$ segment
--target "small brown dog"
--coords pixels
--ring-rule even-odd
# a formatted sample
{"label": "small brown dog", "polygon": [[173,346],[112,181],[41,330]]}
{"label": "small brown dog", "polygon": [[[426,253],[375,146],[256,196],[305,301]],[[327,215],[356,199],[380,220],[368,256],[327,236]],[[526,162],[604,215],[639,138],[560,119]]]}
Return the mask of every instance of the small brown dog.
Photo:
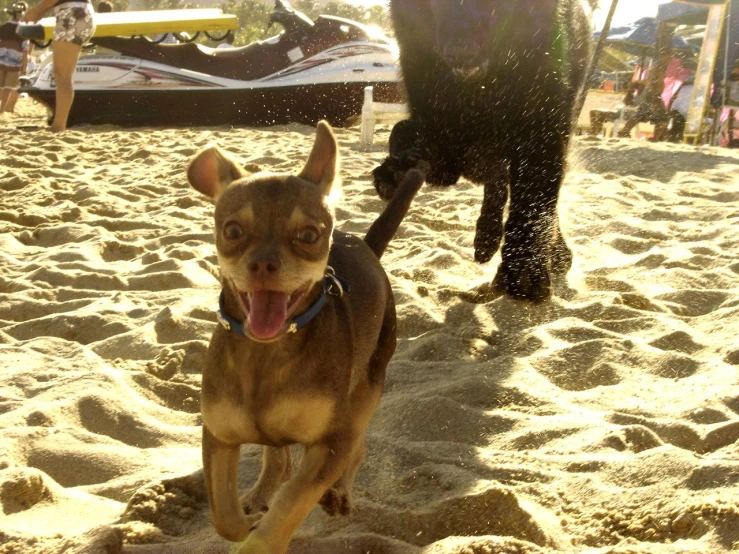
{"label": "small brown dog", "polygon": [[[385,371],[396,345],[396,315],[391,286],[378,260],[396,231],[423,179],[420,173],[412,171],[363,240],[335,230],[331,194],[336,187],[338,147],[329,124],[320,121],[309,160],[298,176],[263,173],[249,175],[240,165],[215,146],[204,149],[190,163],[187,176],[192,186],[215,201],[215,240],[223,282],[218,327],[212,336],[202,380],[203,458],[206,485],[215,529],[230,541],[244,541],[237,553],[284,553],[294,532],[318,501],[329,514],[346,514],[352,509],[351,486],[363,454],[366,427],[380,399]],[[262,471],[255,486],[240,500],[237,485],[238,452],[242,443],[264,444]],[[304,444],[305,454],[298,470],[291,479],[290,444]]]}

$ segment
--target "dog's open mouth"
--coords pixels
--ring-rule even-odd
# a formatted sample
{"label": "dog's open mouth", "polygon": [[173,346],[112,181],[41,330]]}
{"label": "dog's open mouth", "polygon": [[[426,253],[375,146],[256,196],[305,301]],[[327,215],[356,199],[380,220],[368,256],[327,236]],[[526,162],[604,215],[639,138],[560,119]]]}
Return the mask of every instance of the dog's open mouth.
{"label": "dog's open mouth", "polygon": [[475,66],[466,66],[454,67],[453,71],[458,77],[466,79],[471,78],[477,75],[482,73],[482,66],[479,65]]}
{"label": "dog's open mouth", "polygon": [[452,70],[457,77],[464,79],[475,77],[483,74],[487,69],[489,61],[482,57],[477,49],[472,49],[465,47],[457,47],[455,48],[447,48],[442,53],[442,58]]}
{"label": "dog's open mouth", "polygon": [[268,290],[259,290],[251,292],[239,292],[239,302],[245,317],[245,327],[251,336],[258,340],[268,340],[276,338],[287,326],[298,305],[309,289],[309,283],[290,293]]}

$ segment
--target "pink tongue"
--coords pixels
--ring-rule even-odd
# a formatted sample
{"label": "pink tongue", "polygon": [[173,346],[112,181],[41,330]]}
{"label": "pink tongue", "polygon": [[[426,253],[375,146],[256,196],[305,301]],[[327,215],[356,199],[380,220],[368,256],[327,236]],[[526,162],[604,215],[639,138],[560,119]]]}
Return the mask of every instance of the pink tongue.
{"label": "pink tongue", "polygon": [[251,298],[250,306],[249,327],[252,334],[258,339],[267,339],[272,338],[278,334],[282,327],[286,319],[288,295],[282,292],[270,291],[256,291]]}

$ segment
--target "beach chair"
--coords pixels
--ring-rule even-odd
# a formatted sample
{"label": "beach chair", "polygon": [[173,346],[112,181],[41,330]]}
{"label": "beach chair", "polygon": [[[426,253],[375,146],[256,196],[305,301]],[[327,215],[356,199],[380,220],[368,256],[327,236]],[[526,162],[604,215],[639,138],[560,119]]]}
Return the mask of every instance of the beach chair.
{"label": "beach chair", "polygon": [[395,122],[406,119],[409,115],[408,104],[392,103],[382,103],[373,101],[373,87],[369,86],[364,89],[364,98],[361,118],[360,137],[360,146],[371,146],[373,142],[374,129],[376,124]]}

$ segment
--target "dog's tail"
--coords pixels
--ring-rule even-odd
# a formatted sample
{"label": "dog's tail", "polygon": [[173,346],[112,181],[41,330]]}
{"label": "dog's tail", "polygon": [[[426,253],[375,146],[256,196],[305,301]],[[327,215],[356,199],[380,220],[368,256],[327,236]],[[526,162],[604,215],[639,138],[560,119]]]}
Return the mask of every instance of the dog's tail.
{"label": "dog's tail", "polygon": [[398,228],[409,208],[414,197],[424,182],[424,176],[418,171],[414,169],[407,172],[404,179],[399,186],[383,211],[369,228],[364,240],[379,259],[382,255]]}

